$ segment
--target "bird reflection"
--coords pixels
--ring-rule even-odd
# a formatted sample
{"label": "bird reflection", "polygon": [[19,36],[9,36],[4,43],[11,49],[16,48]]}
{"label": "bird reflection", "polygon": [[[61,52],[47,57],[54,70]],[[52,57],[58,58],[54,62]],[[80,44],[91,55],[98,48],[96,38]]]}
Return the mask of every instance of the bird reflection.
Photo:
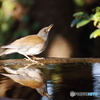
{"label": "bird reflection", "polygon": [[3,75],[10,78],[16,82],[20,84],[31,88],[35,88],[40,95],[48,97],[50,99],[51,99],[48,93],[47,94],[47,89],[46,78],[44,74],[40,69],[34,68],[29,68],[31,67],[27,68],[19,68],[18,70],[14,70],[8,67],[2,67],[9,73],[7,74],[2,73],[2,75]]}

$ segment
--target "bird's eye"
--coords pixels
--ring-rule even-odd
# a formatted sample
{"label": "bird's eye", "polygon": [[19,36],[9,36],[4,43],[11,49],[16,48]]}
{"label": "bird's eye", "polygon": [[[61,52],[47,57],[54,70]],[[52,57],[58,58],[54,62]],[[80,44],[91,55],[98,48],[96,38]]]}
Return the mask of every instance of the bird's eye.
{"label": "bird's eye", "polygon": [[46,29],[43,31],[46,33],[49,31]]}
{"label": "bird's eye", "polygon": [[43,95],[45,95],[45,92],[43,92]]}

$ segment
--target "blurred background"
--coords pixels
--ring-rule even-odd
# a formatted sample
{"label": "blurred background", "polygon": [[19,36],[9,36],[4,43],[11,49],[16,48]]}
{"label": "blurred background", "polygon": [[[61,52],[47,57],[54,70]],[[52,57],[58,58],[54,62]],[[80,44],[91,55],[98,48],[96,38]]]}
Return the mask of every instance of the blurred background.
{"label": "blurred background", "polygon": [[[49,37],[49,42],[47,47],[45,51],[41,54],[38,56],[49,57],[100,57],[100,52],[99,54],[100,48],[100,37],[98,37],[95,39],[89,39],[89,34],[90,36],[91,32],[95,30],[96,28],[94,27],[92,22],[85,26],[78,29],[74,28],[71,28],[70,25],[73,19],[74,19],[73,16],[74,13],[79,11],[83,11],[89,14],[91,14],[92,9],[98,6],[100,6],[100,0],[0,0],[0,46],[9,44],[10,43],[19,38],[29,35],[33,34],[37,34],[40,29],[53,23],[55,25],[54,26],[50,32]],[[5,57],[12,58],[18,58],[22,55],[16,54],[10,55]],[[3,52],[3,49],[0,49],[0,52]]]}

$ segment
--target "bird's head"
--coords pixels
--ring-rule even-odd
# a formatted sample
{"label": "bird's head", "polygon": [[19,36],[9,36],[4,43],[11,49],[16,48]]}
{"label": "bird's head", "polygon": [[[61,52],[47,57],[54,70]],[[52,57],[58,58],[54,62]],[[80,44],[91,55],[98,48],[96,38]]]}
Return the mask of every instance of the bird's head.
{"label": "bird's head", "polygon": [[37,35],[44,39],[45,41],[48,37],[48,34],[51,29],[53,26],[53,24],[52,24],[47,27],[42,28]]}
{"label": "bird's head", "polygon": [[47,94],[46,86],[44,85],[41,87],[36,89],[41,96],[45,96],[49,98],[50,99],[51,99],[48,93]]}

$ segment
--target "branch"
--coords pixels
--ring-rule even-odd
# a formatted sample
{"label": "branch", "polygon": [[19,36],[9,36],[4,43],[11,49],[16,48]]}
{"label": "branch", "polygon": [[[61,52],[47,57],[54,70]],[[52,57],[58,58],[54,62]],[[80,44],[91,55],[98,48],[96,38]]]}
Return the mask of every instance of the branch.
{"label": "branch", "polygon": [[[49,64],[54,64],[67,63],[100,63],[100,58],[46,58],[42,59],[36,59],[34,60],[40,62],[38,63]],[[32,62],[24,59],[11,59],[7,60],[0,60],[0,66],[14,65],[22,65],[26,66],[27,65],[32,64]]]}

